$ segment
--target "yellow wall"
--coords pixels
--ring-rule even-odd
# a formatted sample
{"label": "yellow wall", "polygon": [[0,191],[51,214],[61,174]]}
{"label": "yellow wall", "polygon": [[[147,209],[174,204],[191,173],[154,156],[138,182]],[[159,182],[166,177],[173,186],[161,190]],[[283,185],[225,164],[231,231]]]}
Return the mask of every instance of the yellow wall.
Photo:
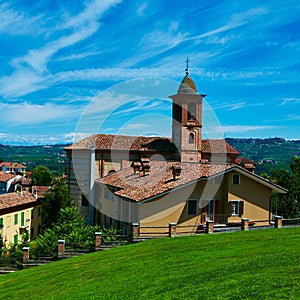
{"label": "yellow wall", "polygon": [[[269,217],[269,201],[272,190],[264,185],[244,175],[240,174],[240,185],[232,185],[232,174],[235,172],[229,172],[219,179],[213,178],[206,180],[202,180],[173,191],[149,201],[136,203],[119,198],[114,195],[110,200],[106,199],[104,189],[100,192],[100,201],[96,201],[99,206],[97,208],[103,213],[113,219],[129,223],[136,222],[141,224],[140,232],[156,232],[161,231],[166,232],[169,223],[177,223],[177,232],[190,231],[195,231],[199,225],[205,223],[207,216],[205,215],[206,207],[210,200],[216,200],[217,206],[214,213],[220,215],[215,217],[215,222],[241,222],[241,218],[249,218],[250,221],[261,220],[265,220],[265,222],[256,223],[256,225],[267,225]],[[243,214],[240,216],[231,216],[231,207],[230,202],[234,200],[243,201],[244,205]],[[196,199],[198,203],[197,215],[188,215],[187,210],[187,199]],[[154,228],[147,229],[142,227],[150,227],[152,226],[161,226],[166,227],[158,229]]]}
{"label": "yellow wall", "polygon": [[[24,228],[23,230],[27,229],[29,233],[33,233],[32,238],[36,237],[38,233],[39,227],[41,224],[41,206],[34,206],[36,207],[29,208],[22,210],[10,213],[0,215],[0,217],[2,220],[3,227],[1,231],[1,234],[6,244],[7,245],[15,242],[15,237],[19,242],[21,239],[22,229],[19,228]],[[22,226],[21,221],[21,216],[24,212],[24,226]],[[15,215],[17,215],[17,222],[15,225]]]}

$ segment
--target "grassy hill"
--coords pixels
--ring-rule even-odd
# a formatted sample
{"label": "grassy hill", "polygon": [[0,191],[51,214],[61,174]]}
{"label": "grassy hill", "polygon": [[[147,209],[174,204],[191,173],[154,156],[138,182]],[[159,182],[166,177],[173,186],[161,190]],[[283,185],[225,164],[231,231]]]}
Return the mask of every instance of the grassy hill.
{"label": "grassy hill", "polygon": [[236,148],[241,154],[241,155],[246,157],[257,162],[256,169],[256,173],[260,174],[264,172],[270,173],[270,169],[283,169],[290,170],[290,163],[292,158],[297,156],[298,158],[300,155],[300,140],[286,140],[282,138],[253,139],[232,138],[226,138],[226,141]]}
{"label": "grassy hill", "polygon": [[241,232],[150,240],[146,242],[120,247],[112,250],[89,254],[6,275],[0,277],[0,299],[7,299],[182,299],[300,299],[300,254],[299,250],[300,228],[297,228],[255,230],[247,232]]}

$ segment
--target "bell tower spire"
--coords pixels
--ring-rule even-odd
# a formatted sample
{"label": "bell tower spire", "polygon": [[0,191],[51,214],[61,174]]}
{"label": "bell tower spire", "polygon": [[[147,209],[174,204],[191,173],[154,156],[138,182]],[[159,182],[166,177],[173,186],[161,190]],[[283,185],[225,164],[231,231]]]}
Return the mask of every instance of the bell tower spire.
{"label": "bell tower spire", "polygon": [[178,93],[169,97],[173,100],[172,117],[172,139],[180,154],[181,161],[198,162],[201,160],[202,129],[202,102],[205,95],[198,94],[196,86],[194,82],[189,75],[189,60],[187,57],[186,62],[185,75],[177,91]]}

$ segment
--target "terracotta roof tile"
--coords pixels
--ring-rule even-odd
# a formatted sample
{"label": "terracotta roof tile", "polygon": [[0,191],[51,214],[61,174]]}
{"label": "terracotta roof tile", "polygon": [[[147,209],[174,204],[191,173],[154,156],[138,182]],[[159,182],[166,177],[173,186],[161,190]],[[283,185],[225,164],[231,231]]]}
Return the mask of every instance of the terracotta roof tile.
{"label": "terracotta roof tile", "polygon": [[23,165],[18,163],[12,162],[3,162],[1,163],[0,164],[0,169],[2,166],[6,166],[8,168],[25,168],[27,167]]}
{"label": "terracotta roof tile", "polygon": [[173,152],[176,150],[170,139],[166,138],[156,137],[132,136],[120,135],[98,134],[86,138],[66,148],[66,150],[81,149],[90,149],[93,145],[96,150],[120,150],[154,151],[169,151]]}
{"label": "terracotta roof tile", "polygon": [[[87,149],[91,149],[93,144],[96,150],[107,150],[105,151],[114,150],[148,151],[171,152],[176,152],[177,150],[171,139],[167,138],[157,137],[133,136],[120,135],[99,134],[93,135],[81,140],[74,144],[65,148],[67,150],[72,150],[76,149],[80,150]],[[240,153],[224,140],[220,139],[218,140],[202,140],[202,146],[201,150],[206,153],[226,153],[238,155]]]}
{"label": "terracotta roof tile", "polygon": [[[150,161],[150,175],[144,176],[140,174],[135,174],[132,168],[127,168],[100,179],[97,182],[111,186],[118,189],[115,194],[138,202],[142,200],[147,199],[183,185],[190,183],[199,179],[212,176],[222,172],[232,167],[232,165],[218,165],[194,163],[185,163],[156,161]],[[173,180],[172,168],[175,164],[176,167],[181,166],[181,172],[179,180]]]}
{"label": "terracotta roof tile", "polygon": [[222,139],[217,139],[213,140],[205,139],[206,140],[202,140],[201,148],[202,152],[207,153],[226,153],[238,155],[240,154],[239,152],[224,140]]}
{"label": "terracotta roof tile", "polygon": [[21,205],[28,204],[32,203],[33,207],[37,201],[30,193],[26,192],[24,192],[22,196],[19,194],[15,192],[13,193],[0,194],[0,210],[16,207]]}
{"label": "terracotta roof tile", "polygon": [[6,182],[16,177],[16,175],[15,174],[11,174],[4,172],[0,171],[0,181],[2,182]]}

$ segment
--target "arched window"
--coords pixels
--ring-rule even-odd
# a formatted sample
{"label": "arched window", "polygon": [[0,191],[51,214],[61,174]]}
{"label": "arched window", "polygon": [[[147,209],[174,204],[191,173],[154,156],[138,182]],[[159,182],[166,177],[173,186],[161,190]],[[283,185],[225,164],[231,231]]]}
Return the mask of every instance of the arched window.
{"label": "arched window", "polygon": [[188,106],[188,120],[196,120],[196,104],[194,103],[189,103]]}
{"label": "arched window", "polygon": [[194,133],[190,133],[189,136],[189,144],[194,144],[195,142],[195,138]]}
{"label": "arched window", "polygon": [[116,172],[114,169],[111,169],[108,173],[108,175],[112,174]]}

